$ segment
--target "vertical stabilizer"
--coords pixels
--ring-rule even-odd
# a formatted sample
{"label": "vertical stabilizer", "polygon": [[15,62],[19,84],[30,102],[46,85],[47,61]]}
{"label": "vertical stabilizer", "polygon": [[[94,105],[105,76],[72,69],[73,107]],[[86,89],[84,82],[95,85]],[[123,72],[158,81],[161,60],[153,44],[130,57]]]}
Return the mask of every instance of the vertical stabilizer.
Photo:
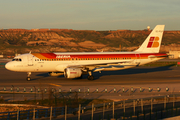
{"label": "vertical stabilizer", "polygon": [[150,34],[139,48],[140,49],[138,49],[134,52],[143,53],[159,53],[160,48],[162,39],[162,37],[164,30],[165,25],[157,25]]}

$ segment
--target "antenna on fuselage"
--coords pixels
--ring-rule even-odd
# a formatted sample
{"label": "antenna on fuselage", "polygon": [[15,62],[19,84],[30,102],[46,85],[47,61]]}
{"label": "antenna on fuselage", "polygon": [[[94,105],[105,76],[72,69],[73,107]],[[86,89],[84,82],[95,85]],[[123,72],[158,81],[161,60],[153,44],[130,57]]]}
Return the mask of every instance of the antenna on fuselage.
{"label": "antenna on fuselage", "polygon": [[31,54],[31,51],[28,53]]}

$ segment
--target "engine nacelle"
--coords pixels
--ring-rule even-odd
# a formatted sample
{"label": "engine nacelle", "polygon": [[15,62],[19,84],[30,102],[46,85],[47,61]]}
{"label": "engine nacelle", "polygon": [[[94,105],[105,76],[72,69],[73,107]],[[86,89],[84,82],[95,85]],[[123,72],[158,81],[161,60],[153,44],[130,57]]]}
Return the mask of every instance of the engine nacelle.
{"label": "engine nacelle", "polygon": [[64,72],[64,76],[67,78],[77,78],[81,76],[82,74],[82,70],[79,68],[66,68]]}
{"label": "engine nacelle", "polygon": [[48,74],[51,76],[60,76],[64,74],[65,73],[55,72],[49,72]]}

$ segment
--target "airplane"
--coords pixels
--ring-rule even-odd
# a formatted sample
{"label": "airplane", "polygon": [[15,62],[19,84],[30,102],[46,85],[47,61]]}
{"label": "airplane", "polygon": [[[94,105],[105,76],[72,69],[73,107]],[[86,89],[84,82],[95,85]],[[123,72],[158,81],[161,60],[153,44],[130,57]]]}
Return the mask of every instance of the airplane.
{"label": "airplane", "polygon": [[162,39],[164,29],[165,25],[157,25],[142,44],[137,50],[130,52],[77,52],[55,53],[28,53],[19,55],[13,58],[13,60],[9,62],[5,65],[5,68],[12,71],[21,72],[27,72],[27,81],[31,81],[31,77],[30,77],[32,72],[48,72],[50,76],[57,76],[64,75],[65,78],[80,78],[85,74],[89,74],[87,79],[90,80],[94,80],[93,72],[109,71],[116,70],[121,70],[130,68],[145,64],[159,60],[164,58],[168,56],[167,54],[163,53],[159,53],[159,51]]}

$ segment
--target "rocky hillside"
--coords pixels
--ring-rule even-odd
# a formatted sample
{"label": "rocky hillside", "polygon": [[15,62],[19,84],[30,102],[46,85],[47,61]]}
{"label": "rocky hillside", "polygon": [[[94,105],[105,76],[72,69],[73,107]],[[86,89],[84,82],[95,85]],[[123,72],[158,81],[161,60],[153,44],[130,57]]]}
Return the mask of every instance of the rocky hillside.
{"label": "rocky hillside", "polygon": [[[18,29],[14,29],[12,30],[0,30],[0,52],[3,52],[4,54],[25,53],[30,51],[33,52],[63,52],[72,51],[76,52],[77,51],[119,51],[120,49],[124,51],[131,51],[137,49],[139,45],[143,44],[142,43],[145,39],[150,33],[150,31],[134,31],[128,30],[106,31],[93,31],[79,30],[49,29],[32,30]],[[164,33],[161,50],[163,52],[167,52],[171,49],[172,50],[180,50],[180,31],[165,31]]]}

